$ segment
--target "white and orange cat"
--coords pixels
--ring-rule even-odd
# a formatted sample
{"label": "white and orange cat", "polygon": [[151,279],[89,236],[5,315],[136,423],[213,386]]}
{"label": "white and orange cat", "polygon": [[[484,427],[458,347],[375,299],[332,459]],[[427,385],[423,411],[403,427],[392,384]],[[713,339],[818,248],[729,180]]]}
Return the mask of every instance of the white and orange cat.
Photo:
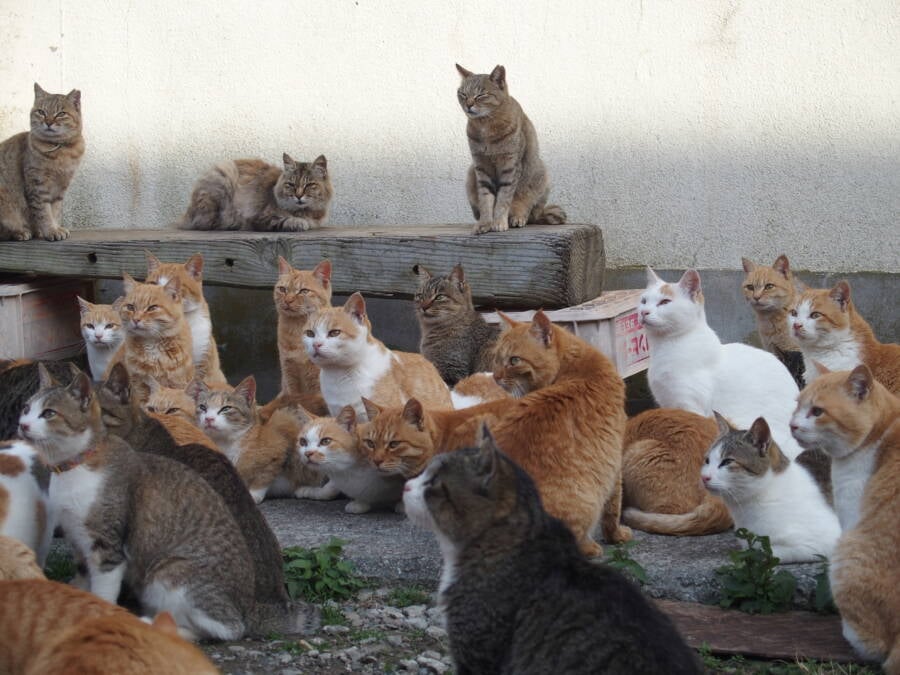
{"label": "white and orange cat", "polygon": [[410,398],[416,397],[425,405],[432,408],[452,408],[450,392],[434,365],[418,354],[390,350],[371,334],[371,325],[366,314],[365,301],[360,293],[353,293],[343,307],[326,307],[312,317],[304,333],[303,342],[310,359],[320,370],[320,390],[330,412],[336,416],[345,405],[353,406],[359,419],[365,420],[366,412],[361,400],[365,397],[381,405],[401,405]]}
{"label": "white and orange cat", "polygon": [[254,376],[249,376],[232,389],[211,389],[201,381],[194,381],[188,390],[195,399],[198,425],[218,446],[233,464],[256,502],[260,503],[264,498],[292,496],[300,486],[319,486],[322,482],[321,475],[301,464],[294,450],[300,425],[294,413],[286,409],[277,409],[264,423],[260,418],[255,399],[256,385]]}
{"label": "white and orange cat", "polygon": [[125,332],[122,325],[119,311],[122,299],[117,299],[112,305],[102,304],[93,304],[77,295],[80,311],[80,328],[85,344],[92,380],[97,381],[102,379],[110,363],[125,339]]}
{"label": "white and orange cat", "polygon": [[23,579],[44,579],[45,576],[41,568],[37,563],[35,552],[29,547],[18,539],[4,535],[0,535],[0,581]]}
{"label": "white and orange cat", "polygon": [[382,472],[373,464],[360,447],[355,410],[350,406],[345,406],[335,418],[306,415],[298,439],[297,448],[298,456],[303,463],[328,476],[328,481],[322,487],[301,487],[295,493],[296,497],[317,500],[332,500],[343,494],[351,499],[345,506],[345,512],[356,514],[366,513],[374,508],[396,508],[401,502],[405,476]]}
{"label": "white and orange cat", "polygon": [[870,326],[857,311],[851,299],[851,290],[848,282],[840,281],[830,289],[808,289],[798,298],[787,319],[794,338],[798,343],[803,354],[807,383],[812,382],[819,374],[816,361],[830,370],[851,370],[861,363],[867,365],[876,379],[894,394],[900,394],[900,345],[879,343]]}
{"label": "white and orange cat", "polygon": [[801,392],[792,421],[792,431],[802,446],[820,448],[832,456],[832,477],[835,505],[843,531],[830,561],[829,574],[832,593],[842,619],[844,636],[862,656],[882,662],[885,672],[891,675],[900,673],[900,570],[896,560],[900,547],[900,399],[875,379],[867,365],[858,365],[851,371],[830,372],[821,364],[815,364],[819,376]]}
{"label": "white and orange cat", "polygon": [[145,282],[165,286],[172,279],[177,277],[179,281],[185,320],[190,328],[192,343],[192,354],[196,375],[210,384],[228,384],[221,370],[216,343],[213,334],[209,307],[203,295],[202,282],[203,256],[197,252],[183,264],[175,263],[163,263],[147,250],[146,253],[148,270]]}
{"label": "white and orange cat", "polygon": [[51,544],[55,520],[48,495],[49,473],[40,461],[37,451],[25,440],[11,440],[0,443],[0,534],[15,538],[33,550],[40,565],[44,563]]}

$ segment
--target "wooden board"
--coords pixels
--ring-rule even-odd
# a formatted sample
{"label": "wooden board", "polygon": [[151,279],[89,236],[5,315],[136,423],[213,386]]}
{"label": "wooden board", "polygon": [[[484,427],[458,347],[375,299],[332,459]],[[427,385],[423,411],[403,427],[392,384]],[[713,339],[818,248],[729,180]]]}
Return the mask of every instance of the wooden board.
{"label": "wooden board", "polygon": [[568,224],[557,226],[537,226],[477,236],[471,235],[471,225],[394,226],[377,228],[325,228],[309,232],[285,234],[245,232],[187,232],[172,230],[75,230],[68,240],[57,242],[37,241],[0,243],[0,272],[23,272],[93,278],[120,278],[123,271],[142,279],[146,272],[145,248],[164,261],[185,260],[197,251],[205,255],[204,283],[251,288],[271,288],[277,276],[277,255],[282,255],[296,267],[308,270],[325,257],[332,261],[334,292],[342,294],[358,291],[371,295],[410,297],[419,285],[410,268],[417,263],[425,265],[433,274],[447,274],[455,264],[462,263],[478,306],[512,308],[572,306],[598,296],[602,289],[605,259],[601,229],[593,224]]}

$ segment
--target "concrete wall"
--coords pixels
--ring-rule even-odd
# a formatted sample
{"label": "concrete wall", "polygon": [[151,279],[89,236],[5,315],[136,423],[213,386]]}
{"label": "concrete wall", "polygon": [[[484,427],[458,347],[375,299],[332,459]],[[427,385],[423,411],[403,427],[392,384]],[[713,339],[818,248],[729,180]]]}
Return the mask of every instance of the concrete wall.
{"label": "concrete wall", "polygon": [[900,211],[900,100],[900,5],[894,0],[829,0],[753,1],[722,0],[518,1],[333,0],[329,2],[213,1],[0,0],[0,138],[26,128],[35,79],[51,92],[82,88],[88,151],[66,201],[66,220],[76,227],[164,227],[182,211],[196,175],[222,157],[260,156],[277,162],[285,149],[300,159],[327,154],[337,188],[332,223],[350,226],[469,221],[463,181],[469,160],[463,115],[455,101],[455,61],[479,72],[505,63],[511,90],[534,121],[555,187],[553,195],[574,220],[604,225],[609,264],[735,269],[742,254],[763,261],[787,252],[795,269],[838,272],[862,270],[898,272],[897,222]]}

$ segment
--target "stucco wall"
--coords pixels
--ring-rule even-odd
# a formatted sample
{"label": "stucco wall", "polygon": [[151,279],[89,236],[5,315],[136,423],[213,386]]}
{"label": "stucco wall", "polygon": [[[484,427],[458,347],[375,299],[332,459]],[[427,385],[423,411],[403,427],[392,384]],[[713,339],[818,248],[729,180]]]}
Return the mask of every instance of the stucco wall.
{"label": "stucco wall", "polygon": [[164,227],[182,211],[197,173],[223,157],[257,156],[278,162],[284,149],[300,159],[326,153],[337,188],[332,223],[352,225],[469,221],[463,178],[469,161],[464,116],[457,106],[455,61],[482,73],[500,62],[507,66],[510,88],[535,123],[554,185],[553,198],[567,209],[571,220],[603,224],[610,264],[734,269],[742,254],[766,262],[785,251],[799,269],[900,271],[896,228],[900,211],[900,5],[894,0],[697,1],[623,0],[619,2],[524,0],[516,2],[330,0],[326,2],[110,2],[106,0],[0,0],[0,137],[25,129],[35,79],[50,91],[82,90],[88,151],[69,194],[65,218],[75,227]]}

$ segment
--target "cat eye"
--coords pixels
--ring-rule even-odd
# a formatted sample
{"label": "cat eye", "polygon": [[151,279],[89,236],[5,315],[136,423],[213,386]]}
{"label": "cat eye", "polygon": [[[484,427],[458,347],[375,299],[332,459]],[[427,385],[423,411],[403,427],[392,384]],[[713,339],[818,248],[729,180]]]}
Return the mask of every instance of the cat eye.
{"label": "cat eye", "polygon": [[465,99],[465,93],[460,90],[457,92],[458,98],[463,99]]}
{"label": "cat eye", "polygon": [[813,319],[817,319],[821,317],[823,315],[819,312],[815,311],[810,314],[810,318]]}
{"label": "cat eye", "polygon": [[105,329],[109,330],[115,328],[115,324],[110,323],[105,325]]}
{"label": "cat eye", "polygon": [[36,109],[35,111],[38,115],[43,117],[46,116],[46,112],[42,109]]}
{"label": "cat eye", "polygon": [[725,458],[720,462],[719,467],[720,468],[727,466],[733,463],[734,461],[733,459],[729,458]]}
{"label": "cat eye", "polygon": [[320,440],[320,444],[321,446],[325,446],[329,445],[332,441],[333,440],[329,437],[325,437]]}
{"label": "cat eye", "polygon": [[56,411],[52,409],[44,409],[39,416],[42,419],[51,419],[57,415]]}
{"label": "cat eye", "polygon": [[518,365],[521,361],[521,358],[517,356],[511,356],[508,361],[509,365],[514,366]]}
{"label": "cat eye", "polygon": [[233,410],[233,406],[224,406],[219,409],[219,414],[229,412]]}
{"label": "cat eye", "polygon": [[286,293],[287,291],[287,287],[283,286],[278,286],[277,289],[280,293]]}
{"label": "cat eye", "polygon": [[438,294],[435,298],[435,302],[444,300],[448,299],[446,295],[442,294]]}
{"label": "cat eye", "polygon": [[67,113],[63,112],[59,112],[61,113],[57,113],[55,116],[56,119],[62,119],[68,116]]}
{"label": "cat eye", "polygon": [[150,305],[147,309],[148,313],[149,312],[155,311],[159,309],[159,306],[157,305]]}
{"label": "cat eye", "polygon": [[375,444],[373,440],[369,439],[365,439],[364,442],[367,448],[372,449],[374,450],[375,446]]}
{"label": "cat eye", "polygon": [[822,415],[825,411],[821,408],[815,406],[810,408],[809,414],[814,417],[818,417]]}
{"label": "cat eye", "polygon": [[790,316],[795,317],[797,316],[797,310],[795,309],[793,309],[789,311]]}
{"label": "cat eye", "polygon": [[285,186],[287,189],[293,189],[295,188],[295,184],[291,182],[287,182],[286,181]]}
{"label": "cat eye", "polygon": [[309,294],[310,290],[311,289],[306,288],[302,288],[299,292],[301,295],[305,295]]}
{"label": "cat eye", "polygon": [[157,412],[155,407],[153,406],[148,406],[147,408],[147,412],[154,413],[156,413]]}
{"label": "cat eye", "polygon": [[315,332],[312,330],[306,330],[305,332],[305,336],[309,338],[314,338],[315,336]]}
{"label": "cat eye", "polygon": [[175,407],[166,410],[165,414],[169,415],[179,413],[182,409]]}
{"label": "cat eye", "polygon": [[299,445],[304,447],[308,445],[308,441],[305,437],[301,437],[300,439],[299,437],[298,443]]}
{"label": "cat eye", "polygon": [[745,290],[753,292],[752,291],[754,290],[754,286],[752,284],[748,284],[744,286]]}
{"label": "cat eye", "polygon": [[400,442],[396,440],[393,440],[388,443],[388,447],[391,449],[395,449],[399,446]]}
{"label": "cat eye", "polygon": [[775,285],[771,283],[767,283],[764,287],[764,290],[770,290],[775,287]]}
{"label": "cat eye", "polygon": [[30,411],[30,405],[25,405],[23,409],[22,410],[22,415],[27,415]]}
{"label": "cat eye", "polygon": [[136,309],[135,308],[134,304],[126,304],[125,307],[126,310],[130,312],[132,312]]}
{"label": "cat eye", "polygon": [[328,332],[328,337],[335,338],[333,337],[337,337],[343,332],[339,329],[333,329],[329,331]]}
{"label": "cat eye", "polygon": [[200,412],[206,412],[207,410],[207,406],[203,404],[201,404],[197,406],[197,410]]}
{"label": "cat eye", "polygon": [[661,306],[669,304],[672,301],[668,299],[664,299],[657,302],[658,306]]}
{"label": "cat eye", "polygon": [[93,330],[95,326],[94,325],[89,323],[90,324],[86,324],[86,327],[91,330]]}

